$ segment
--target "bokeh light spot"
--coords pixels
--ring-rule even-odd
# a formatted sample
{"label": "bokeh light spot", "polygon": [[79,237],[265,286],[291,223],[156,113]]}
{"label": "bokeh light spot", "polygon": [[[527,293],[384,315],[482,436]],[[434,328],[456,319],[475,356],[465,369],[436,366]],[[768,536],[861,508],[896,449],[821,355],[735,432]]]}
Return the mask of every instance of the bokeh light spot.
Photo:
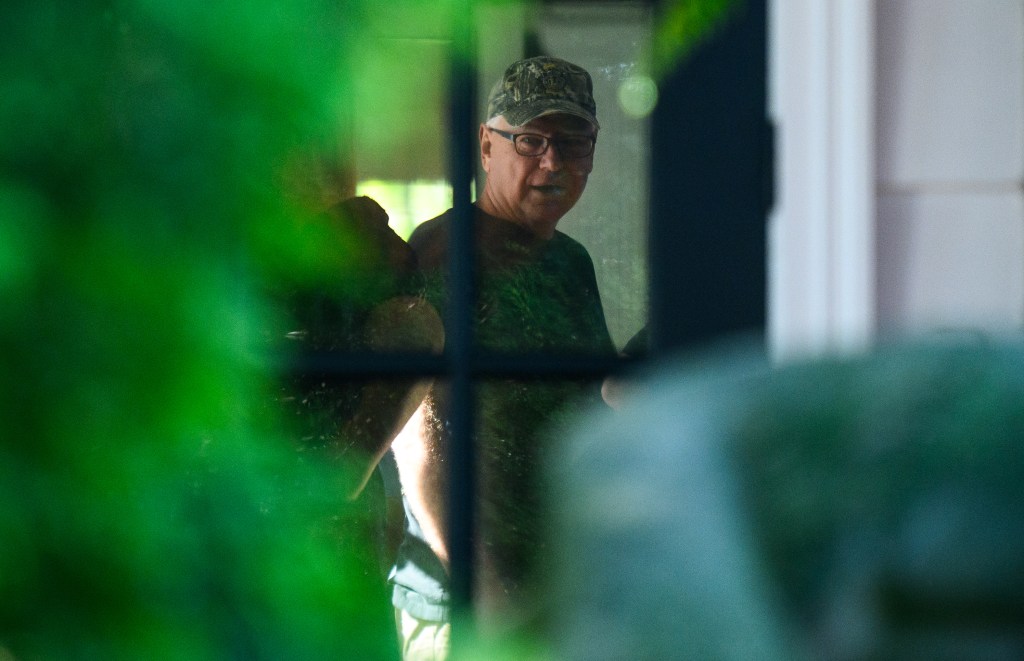
{"label": "bokeh light spot", "polygon": [[648,116],[653,110],[657,102],[658,92],[656,83],[647,75],[634,75],[625,79],[620,85],[618,91],[618,97],[621,108],[629,117],[640,118]]}

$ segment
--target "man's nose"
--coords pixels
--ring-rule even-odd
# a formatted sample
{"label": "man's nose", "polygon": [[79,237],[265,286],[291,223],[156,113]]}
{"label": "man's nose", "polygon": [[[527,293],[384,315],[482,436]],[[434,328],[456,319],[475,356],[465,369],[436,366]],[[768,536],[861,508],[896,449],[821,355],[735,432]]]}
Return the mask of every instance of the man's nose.
{"label": "man's nose", "polygon": [[541,155],[541,160],[540,164],[542,168],[551,171],[558,171],[562,169],[564,161],[558,147],[553,143],[549,143],[548,147],[545,152]]}

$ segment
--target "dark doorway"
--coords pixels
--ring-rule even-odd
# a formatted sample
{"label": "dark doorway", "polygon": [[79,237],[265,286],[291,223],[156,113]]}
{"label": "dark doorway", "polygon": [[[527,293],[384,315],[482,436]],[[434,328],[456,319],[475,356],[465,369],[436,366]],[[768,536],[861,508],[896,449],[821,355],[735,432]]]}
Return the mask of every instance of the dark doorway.
{"label": "dark doorway", "polygon": [[766,314],[766,255],[765,218],[771,202],[771,133],[766,117],[766,0],[741,0],[717,32],[701,44],[661,83],[659,101],[652,120],[652,151],[650,244],[651,344],[654,354],[698,344],[723,336],[747,332],[764,333]]}

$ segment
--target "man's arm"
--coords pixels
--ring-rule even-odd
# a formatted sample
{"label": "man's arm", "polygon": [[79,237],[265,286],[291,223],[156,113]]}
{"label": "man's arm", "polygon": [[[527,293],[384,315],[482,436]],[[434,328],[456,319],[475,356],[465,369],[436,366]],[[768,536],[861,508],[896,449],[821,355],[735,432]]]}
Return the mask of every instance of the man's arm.
{"label": "man's arm", "polygon": [[432,397],[428,396],[419,406],[392,444],[404,494],[410,510],[421,528],[425,540],[445,568],[450,567],[447,546],[447,527],[444,494],[446,464],[441,460],[445,451],[436,445],[438,434],[432,432],[436,427],[434,404]]}

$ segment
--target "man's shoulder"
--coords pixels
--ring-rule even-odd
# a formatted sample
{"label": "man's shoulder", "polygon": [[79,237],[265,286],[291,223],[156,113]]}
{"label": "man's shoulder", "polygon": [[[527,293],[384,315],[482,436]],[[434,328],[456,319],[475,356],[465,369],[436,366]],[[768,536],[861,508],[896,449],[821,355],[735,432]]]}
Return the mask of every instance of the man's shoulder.
{"label": "man's shoulder", "polygon": [[414,230],[410,236],[409,243],[415,247],[415,243],[421,243],[435,238],[438,234],[446,232],[451,220],[452,210],[450,209],[435,217],[420,223]]}
{"label": "man's shoulder", "polygon": [[452,212],[449,210],[440,215],[424,222],[417,226],[410,236],[408,243],[416,254],[421,268],[430,268],[437,265],[438,261],[442,259],[446,251],[448,243],[448,235]]}
{"label": "man's shoulder", "polygon": [[591,261],[591,257],[588,251],[583,244],[564,233],[556,229],[550,243],[551,249],[570,256]]}
{"label": "man's shoulder", "polygon": [[572,249],[576,249],[586,251],[583,245],[578,241],[561,231],[556,229],[553,236],[552,241]]}

